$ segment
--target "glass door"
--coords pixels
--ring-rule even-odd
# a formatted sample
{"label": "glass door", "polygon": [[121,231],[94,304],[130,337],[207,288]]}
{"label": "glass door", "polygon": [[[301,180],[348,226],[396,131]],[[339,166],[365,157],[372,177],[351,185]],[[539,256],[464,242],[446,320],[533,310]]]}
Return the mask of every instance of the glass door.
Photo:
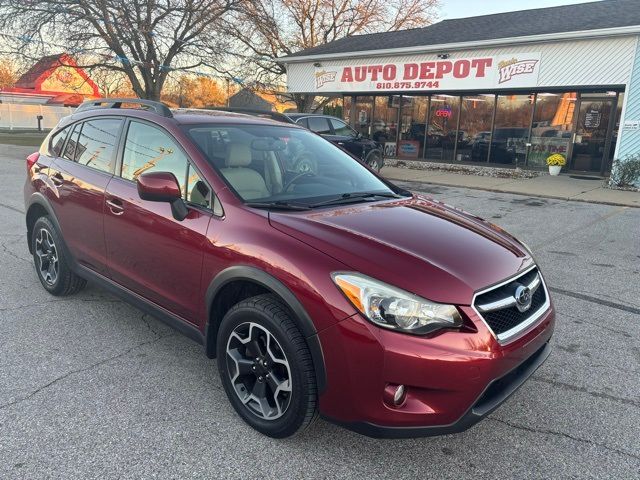
{"label": "glass door", "polygon": [[581,98],[579,102],[577,122],[574,138],[570,167],[573,170],[589,172],[601,172],[605,154],[605,149],[610,128],[610,122],[614,98]]}
{"label": "glass door", "polygon": [[370,137],[371,131],[373,108],[373,97],[369,96],[356,96],[354,118],[352,126],[361,134],[365,137]]}

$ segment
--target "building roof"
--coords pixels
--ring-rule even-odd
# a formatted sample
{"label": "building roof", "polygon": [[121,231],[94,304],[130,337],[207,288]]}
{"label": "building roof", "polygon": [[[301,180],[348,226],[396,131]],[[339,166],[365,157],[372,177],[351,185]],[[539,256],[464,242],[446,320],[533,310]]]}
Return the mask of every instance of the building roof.
{"label": "building roof", "polygon": [[[61,54],[49,55],[41,58],[26,72],[18,79],[13,88],[5,89],[7,91],[22,92],[26,93],[30,92],[41,93],[66,94],[78,94],[77,90],[78,82],[87,87],[95,97],[100,97],[99,88],[83,69],[79,67],[73,58],[67,54]],[[47,81],[53,78],[58,69],[70,68],[74,73],[67,79],[63,77],[55,82],[58,87],[62,87],[60,80],[67,82],[71,82],[68,89],[61,88],[54,91],[49,91],[42,87],[50,83]],[[80,102],[81,103],[83,97],[80,94]]]}
{"label": "building roof", "polygon": [[35,89],[37,85],[36,84],[40,77],[51,69],[61,65],[61,55],[51,55],[42,57],[23,74],[15,83],[15,88]]}
{"label": "building roof", "polygon": [[532,36],[636,26],[640,26],[640,0],[604,0],[594,2],[546,8],[541,8],[464,18],[445,20],[426,27],[399,31],[350,36],[322,45],[297,52],[283,58],[293,60],[297,57],[318,56],[355,52],[451,44]]}

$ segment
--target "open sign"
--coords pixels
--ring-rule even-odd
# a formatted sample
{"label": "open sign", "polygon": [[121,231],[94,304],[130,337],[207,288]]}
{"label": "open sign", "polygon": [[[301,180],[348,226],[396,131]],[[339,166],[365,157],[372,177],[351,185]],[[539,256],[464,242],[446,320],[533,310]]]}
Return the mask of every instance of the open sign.
{"label": "open sign", "polygon": [[437,117],[441,117],[450,118],[452,115],[452,110],[449,108],[442,108],[444,109],[440,109],[436,110],[435,114]]}

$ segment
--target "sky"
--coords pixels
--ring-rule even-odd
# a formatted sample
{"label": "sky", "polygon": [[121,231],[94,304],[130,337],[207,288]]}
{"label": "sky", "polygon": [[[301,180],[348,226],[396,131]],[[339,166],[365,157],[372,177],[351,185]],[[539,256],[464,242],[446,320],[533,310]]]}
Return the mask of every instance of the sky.
{"label": "sky", "polygon": [[588,3],[584,0],[486,0],[441,0],[440,19],[459,18],[490,14],[511,11],[550,7],[554,6],[583,3]]}

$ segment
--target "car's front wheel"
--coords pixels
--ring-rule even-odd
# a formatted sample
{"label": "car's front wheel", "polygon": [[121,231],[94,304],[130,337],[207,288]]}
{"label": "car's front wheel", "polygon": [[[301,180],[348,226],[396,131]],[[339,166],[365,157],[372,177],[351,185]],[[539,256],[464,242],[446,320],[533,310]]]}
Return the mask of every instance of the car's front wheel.
{"label": "car's front wheel", "polygon": [[239,415],[252,427],[264,434],[276,438],[284,438],[295,434],[308,426],[316,416],[317,393],[312,359],[305,340],[287,309],[277,297],[267,294],[247,299],[232,307],[223,318],[217,338],[218,366],[221,379],[229,400]]}

